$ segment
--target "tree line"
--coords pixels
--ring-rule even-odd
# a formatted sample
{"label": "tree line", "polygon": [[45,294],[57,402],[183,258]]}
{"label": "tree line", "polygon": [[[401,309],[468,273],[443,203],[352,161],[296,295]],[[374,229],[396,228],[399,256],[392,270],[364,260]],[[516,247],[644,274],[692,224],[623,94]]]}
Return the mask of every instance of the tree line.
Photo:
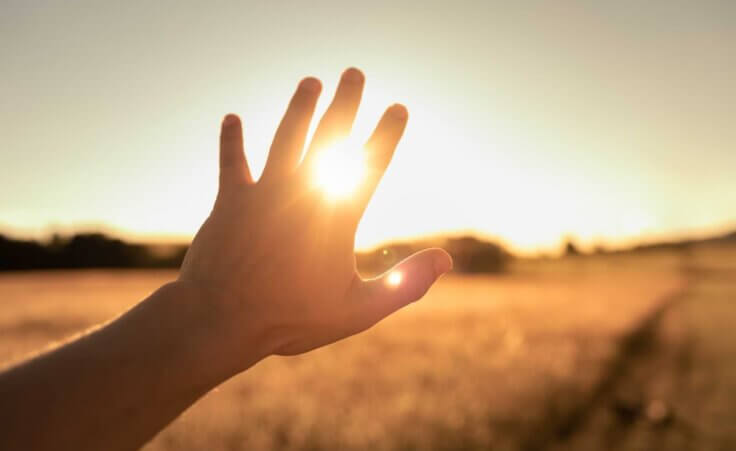
{"label": "tree line", "polygon": [[[51,240],[44,242],[33,240],[20,240],[0,235],[0,271],[49,269],[114,268],[179,268],[187,249],[187,245],[167,246],[163,253],[160,246],[127,243],[123,240],[107,236],[101,233],[84,233],[65,237],[54,235]],[[445,248],[453,257],[455,271],[474,273],[495,273],[504,271],[511,255],[497,244],[470,237],[462,237],[387,244],[372,251],[356,253],[356,260],[359,270],[364,274],[376,274],[384,271],[413,253],[426,247],[437,246]]]}

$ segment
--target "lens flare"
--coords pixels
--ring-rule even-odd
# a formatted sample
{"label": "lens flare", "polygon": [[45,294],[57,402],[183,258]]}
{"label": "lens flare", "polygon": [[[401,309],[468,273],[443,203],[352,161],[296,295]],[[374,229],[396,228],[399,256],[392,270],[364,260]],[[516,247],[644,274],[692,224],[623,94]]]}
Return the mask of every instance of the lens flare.
{"label": "lens flare", "polygon": [[396,271],[393,271],[388,275],[387,280],[387,284],[390,286],[394,287],[398,286],[402,282],[403,276],[400,272]]}
{"label": "lens flare", "polygon": [[345,198],[352,194],[357,188],[364,176],[365,170],[365,161],[363,153],[354,146],[348,146],[344,142],[324,150],[318,157],[314,169],[314,176],[315,184],[329,197],[335,199]]}

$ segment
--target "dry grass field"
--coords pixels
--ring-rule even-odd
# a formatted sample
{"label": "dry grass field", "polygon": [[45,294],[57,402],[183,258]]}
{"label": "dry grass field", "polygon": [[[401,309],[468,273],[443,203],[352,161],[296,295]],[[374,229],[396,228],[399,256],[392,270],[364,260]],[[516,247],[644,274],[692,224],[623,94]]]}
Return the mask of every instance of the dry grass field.
{"label": "dry grass field", "polygon": [[[419,449],[724,449],[736,436],[724,423],[736,410],[736,364],[722,370],[721,358],[736,358],[733,324],[736,317],[736,250],[703,248],[691,252],[568,258],[561,260],[516,262],[507,276],[477,276],[447,275],[426,297],[363,334],[303,356],[269,358],[208,394],[147,445],[145,450],[344,449],[408,450]],[[75,271],[0,274],[0,362],[9,362],[121,313],[176,273],[163,271]]]}

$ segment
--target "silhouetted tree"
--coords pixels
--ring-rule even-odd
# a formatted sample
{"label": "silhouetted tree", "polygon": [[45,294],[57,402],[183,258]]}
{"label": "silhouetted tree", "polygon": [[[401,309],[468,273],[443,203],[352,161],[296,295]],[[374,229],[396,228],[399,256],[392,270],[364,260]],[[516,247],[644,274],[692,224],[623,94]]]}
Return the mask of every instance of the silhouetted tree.
{"label": "silhouetted tree", "polygon": [[187,248],[186,246],[176,246],[174,250],[163,256],[154,255],[147,246],[131,244],[97,233],[77,234],[67,239],[55,234],[47,245],[36,241],[24,240],[14,240],[0,235],[0,270],[14,270],[72,268],[95,268],[176,267],[180,265]]}
{"label": "silhouetted tree", "polygon": [[565,245],[565,255],[568,256],[577,256],[581,254],[581,253],[577,247],[572,240],[573,239],[568,239]]}
{"label": "silhouetted tree", "polygon": [[510,255],[500,246],[494,243],[479,240],[473,237],[449,238],[444,247],[452,255],[454,262],[454,267],[458,272],[477,273],[498,273],[503,272],[506,268],[507,263],[510,259]]}
{"label": "silhouetted tree", "polygon": [[364,273],[373,274],[383,272],[410,255],[424,248],[435,245],[441,246],[452,255],[454,262],[454,270],[458,272],[477,273],[496,273],[503,272],[506,268],[506,264],[510,259],[510,254],[497,244],[477,239],[473,237],[461,237],[427,242],[423,241],[411,243],[395,243],[387,245],[368,253],[357,253],[356,260],[359,270]]}

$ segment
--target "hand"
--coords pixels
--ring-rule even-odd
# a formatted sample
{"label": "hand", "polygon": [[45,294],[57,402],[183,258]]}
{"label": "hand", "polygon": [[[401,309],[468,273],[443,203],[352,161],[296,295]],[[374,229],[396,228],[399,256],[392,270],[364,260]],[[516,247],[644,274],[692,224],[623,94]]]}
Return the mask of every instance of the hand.
{"label": "hand", "polygon": [[230,358],[237,360],[240,347],[257,339],[263,354],[298,354],[365,330],[394,311],[420,298],[440,275],[451,269],[451,257],[442,249],[429,249],[413,255],[382,276],[363,281],[355,269],[354,236],[364,210],[390,160],[407,122],[407,109],[398,104],[388,108],[364,148],[367,170],[354,193],[345,199],[329,199],[314,183],[315,165],[325,148],[349,135],[361,98],[365,77],[356,69],[348,69],[343,75],[331,104],[321,120],[302,162],[301,158],[309,126],[322,86],[316,78],[306,78],[300,83],[276,132],[262,177],[257,182],[251,177],[244,154],[241,121],[234,115],[225,116],[221,129],[219,190],[213,211],[196,236],[185,258],[178,282],[208,298],[207,305],[215,312],[216,324]]}
{"label": "hand", "polygon": [[137,449],[207,391],[270,354],[298,354],[364,330],[402,306],[420,298],[440,275],[452,267],[449,255],[441,249],[424,250],[398,264],[388,275],[363,281],[356,271],[353,249],[355,231],[365,207],[388,164],[407,122],[407,111],[397,104],[387,110],[365,147],[366,171],[352,196],[341,200],[325,197],[314,181],[315,167],[325,149],[348,135],[358,107],[363,87],[363,75],[353,68],[344,73],[333,101],[321,121],[302,163],[300,157],[320,89],[319,80],[306,78],[300,84],[277,131],[262,178],[256,183],[249,173],[244,154],[241,121],[229,114],[222,124],[220,144],[220,184],[213,211],[196,236],[184,260],[178,281],[166,284],[117,319],[62,346],[0,373],[0,421],[6,428],[0,436],[0,449]]}

